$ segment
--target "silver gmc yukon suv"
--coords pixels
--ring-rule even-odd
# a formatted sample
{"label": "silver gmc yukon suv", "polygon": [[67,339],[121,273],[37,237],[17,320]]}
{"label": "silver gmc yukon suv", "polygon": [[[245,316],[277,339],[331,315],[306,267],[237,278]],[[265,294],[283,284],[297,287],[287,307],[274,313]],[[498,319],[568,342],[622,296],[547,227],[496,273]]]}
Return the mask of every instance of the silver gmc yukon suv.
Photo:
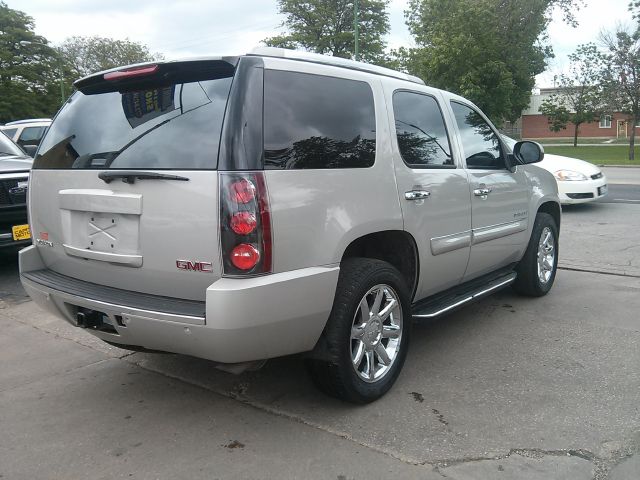
{"label": "silver gmc yukon suv", "polygon": [[29,186],[30,224],[34,245],[20,251],[20,273],[25,289],[40,306],[109,343],[128,349],[172,352],[208,359],[229,370],[255,367],[270,358],[303,352],[312,380],[327,394],[363,404],[381,397],[396,381],[407,355],[412,322],[434,318],[508,285],[525,295],[540,296],[551,290],[557,267],[560,212],[556,183],[551,174],[531,164],[544,158],[539,144],[519,141],[511,151],[482,112],[464,98],[426,86],[419,78],[358,62],[280,49],[260,48],[247,55],[136,65],[98,73],[75,82],[77,90],[56,116],[36,154]]}

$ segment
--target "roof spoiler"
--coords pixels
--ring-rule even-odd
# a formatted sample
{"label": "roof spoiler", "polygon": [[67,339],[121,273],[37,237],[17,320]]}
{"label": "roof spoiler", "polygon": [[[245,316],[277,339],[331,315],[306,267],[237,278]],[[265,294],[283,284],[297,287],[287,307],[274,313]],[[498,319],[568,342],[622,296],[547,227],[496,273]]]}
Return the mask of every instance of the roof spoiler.
{"label": "roof spoiler", "polygon": [[238,57],[211,57],[176,61],[160,62],[148,62],[119,67],[95,73],[75,81],[74,86],[83,93],[89,95],[119,91],[140,90],[147,88],[154,88],[161,85],[200,81],[229,77],[233,76],[238,62]]}

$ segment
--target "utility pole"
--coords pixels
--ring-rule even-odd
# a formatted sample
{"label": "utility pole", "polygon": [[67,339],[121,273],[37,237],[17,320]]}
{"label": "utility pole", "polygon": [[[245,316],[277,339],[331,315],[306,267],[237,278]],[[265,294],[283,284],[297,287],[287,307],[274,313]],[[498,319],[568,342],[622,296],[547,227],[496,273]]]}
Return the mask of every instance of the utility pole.
{"label": "utility pole", "polygon": [[355,59],[357,61],[359,61],[359,17],[358,19],[359,11],[359,4],[358,0],[354,0],[354,27]]}

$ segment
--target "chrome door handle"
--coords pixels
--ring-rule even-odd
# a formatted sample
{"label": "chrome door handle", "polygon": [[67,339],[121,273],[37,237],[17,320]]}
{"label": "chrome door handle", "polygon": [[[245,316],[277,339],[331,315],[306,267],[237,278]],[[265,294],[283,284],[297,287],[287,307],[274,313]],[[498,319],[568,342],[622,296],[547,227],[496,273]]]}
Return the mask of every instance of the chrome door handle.
{"label": "chrome door handle", "polygon": [[428,198],[431,194],[429,191],[419,190],[411,190],[413,191],[409,191],[405,192],[405,199],[410,201],[424,199]]}
{"label": "chrome door handle", "polygon": [[492,189],[490,188],[480,188],[474,190],[474,195],[482,197],[482,196],[486,196],[491,193]]}

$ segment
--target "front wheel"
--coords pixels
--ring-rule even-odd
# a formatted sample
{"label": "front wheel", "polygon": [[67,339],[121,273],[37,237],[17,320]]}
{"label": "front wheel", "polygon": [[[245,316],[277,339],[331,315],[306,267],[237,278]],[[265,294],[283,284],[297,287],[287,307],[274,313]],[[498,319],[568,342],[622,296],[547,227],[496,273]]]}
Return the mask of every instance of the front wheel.
{"label": "front wheel", "polygon": [[558,228],[553,217],[546,213],[537,213],[530,240],[526,252],[516,268],[517,278],[513,285],[514,290],[524,295],[537,297],[545,295],[550,291],[555,279],[558,261]]}
{"label": "front wheel", "polygon": [[327,359],[321,360],[314,359],[308,362],[308,369],[316,385],[327,394],[353,403],[368,403],[381,397],[389,390],[399,375],[408,350],[411,322],[409,293],[401,274],[389,263],[374,259],[354,258],[345,261],[342,265],[333,307],[322,338],[327,350]]}

